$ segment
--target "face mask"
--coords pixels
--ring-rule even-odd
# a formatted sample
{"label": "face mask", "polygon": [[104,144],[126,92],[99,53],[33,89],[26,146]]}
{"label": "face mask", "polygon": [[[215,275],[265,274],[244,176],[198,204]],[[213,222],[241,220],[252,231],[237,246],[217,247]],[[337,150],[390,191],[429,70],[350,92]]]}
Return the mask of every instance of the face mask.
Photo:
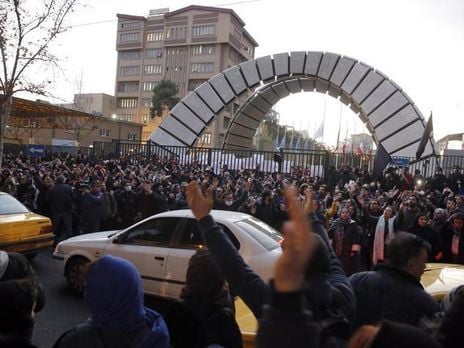
{"label": "face mask", "polygon": [[127,191],[125,192],[131,191],[131,186],[125,186],[124,190]]}
{"label": "face mask", "polygon": [[227,200],[225,201],[224,202],[226,206],[231,206],[233,203],[234,202],[230,200]]}

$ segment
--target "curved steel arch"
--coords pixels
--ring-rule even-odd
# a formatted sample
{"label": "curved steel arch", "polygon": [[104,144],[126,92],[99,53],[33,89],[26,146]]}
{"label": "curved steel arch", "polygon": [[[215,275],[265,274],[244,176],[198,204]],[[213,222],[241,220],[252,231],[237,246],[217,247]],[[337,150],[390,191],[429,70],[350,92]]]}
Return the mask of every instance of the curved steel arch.
{"label": "curved steel arch", "polygon": [[[171,111],[167,117],[151,135],[150,140],[159,145],[192,146],[197,138],[205,128],[222,109],[247,92],[253,93],[235,114],[226,134],[223,147],[229,149],[247,149],[251,147],[253,138],[260,123],[268,111],[281,99],[292,93],[311,91],[326,93],[346,104],[355,112],[370,131],[376,143],[382,145],[390,156],[414,157],[425,127],[425,122],[421,113],[406,93],[395,83],[382,73],[368,65],[352,58],[332,53],[314,52],[292,52],[267,56],[242,63],[216,75],[183,98]],[[433,139],[429,139],[423,157],[435,154]]]}

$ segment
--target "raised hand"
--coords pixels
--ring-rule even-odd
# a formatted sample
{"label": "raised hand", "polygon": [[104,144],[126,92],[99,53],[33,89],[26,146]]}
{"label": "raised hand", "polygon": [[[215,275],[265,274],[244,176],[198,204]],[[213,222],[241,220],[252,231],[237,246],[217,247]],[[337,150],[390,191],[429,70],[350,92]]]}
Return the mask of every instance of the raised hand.
{"label": "raised hand", "polygon": [[187,202],[195,217],[199,221],[209,214],[213,206],[213,201],[212,190],[208,190],[205,196],[201,190],[196,181],[193,181],[188,184],[187,189]]}
{"label": "raised hand", "polygon": [[314,194],[313,191],[308,188],[306,189],[305,189],[304,193],[306,197],[306,202],[305,207],[304,209],[306,214],[312,214],[314,213],[313,198]]}
{"label": "raised hand", "polygon": [[302,286],[307,265],[312,253],[314,244],[309,221],[305,213],[297,199],[297,192],[294,186],[285,189],[285,196],[291,221],[284,225],[284,233],[286,237],[282,246],[282,254],[277,261],[274,267],[274,284],[277,291],[282,292],[289,292],[299,290]]}

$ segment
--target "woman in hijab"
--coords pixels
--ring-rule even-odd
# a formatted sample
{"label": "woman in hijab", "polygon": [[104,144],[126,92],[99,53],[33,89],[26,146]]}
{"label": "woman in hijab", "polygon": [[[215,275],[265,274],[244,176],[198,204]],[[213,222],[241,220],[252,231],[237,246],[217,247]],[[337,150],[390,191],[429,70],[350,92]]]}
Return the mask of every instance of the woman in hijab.
{"label": "woman in hijab", "polygon": [[429,262],[438,262],[442,259],[443,255],[443,246],[442,240],[438,233],[428,224],[428,220],[426,214],[420,213],[415,216],[413,225],[409,231],[411,233],[416,235],[426,241],[431,245],[431,251],[429,254]]}
{"label": "woman in hijab", "polygon": [[374,237],[373,254],[372,261],[374,265],[380,262],[384,262],[386,258],[388,245],[393,238],[396,231],[394,211],[391,206],[387,206],[384,210],[383,214],[378,219],[375,229]]}
{"label": "woman in hijab", "polygon": [[358,266],[359,254],[361,248],[360,243],[361,233],[360,229],[354,220],[351,219],[350,210],[345,207],[340,211],[340,217],[334,221],[328,231],[328,235],[335,253],[341,261],[344,270],[347,276],[349,276],[357,271]]}
{"label": "woman in hijab", "polygon": [[201,348],[208,347],[241,348],[242,344],[241,334],[235,319],[235,313],[232,299],[227,284],[210,254],[208,250],[199,250],[190,259],[186,277],[186,283],[181,292],[180,296],[181,300],[173,303],[168,309],[165,316],[172,342],[172,348]]}
{"label": "woman in hijab", "polygon": [[117,348],[169,348],[169,337],[166,325],[160,314],[144,306],[142,280],[139,273],[133,264],[121,258],[105,255],[89,266],[84,298],[90,309],[91,315],[88,321],[63,334],[53,346],[59,348],[85,348],[89,347],[100,348],[108,347]]}

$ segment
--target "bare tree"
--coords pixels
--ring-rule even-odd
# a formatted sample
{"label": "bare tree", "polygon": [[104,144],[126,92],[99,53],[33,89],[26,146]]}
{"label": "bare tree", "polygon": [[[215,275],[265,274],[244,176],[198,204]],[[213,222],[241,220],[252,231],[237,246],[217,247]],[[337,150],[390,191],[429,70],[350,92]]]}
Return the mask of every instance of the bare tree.
{"label": "bare tree", "polygon": [[3,154],[4,131],[9,119],[12,107],[12,96],[19,92],[28,92],[40,95],[46,95],[47,87],[52,83],[51,79],[43,74],[30,74],[33,66],[57,66],[58,58],[49,51],[50,45],[58,36],[69,28],[65,21],[75,8],[79,0],[0,0],[0,52],[1,56],[0,73],[0,168]]}

